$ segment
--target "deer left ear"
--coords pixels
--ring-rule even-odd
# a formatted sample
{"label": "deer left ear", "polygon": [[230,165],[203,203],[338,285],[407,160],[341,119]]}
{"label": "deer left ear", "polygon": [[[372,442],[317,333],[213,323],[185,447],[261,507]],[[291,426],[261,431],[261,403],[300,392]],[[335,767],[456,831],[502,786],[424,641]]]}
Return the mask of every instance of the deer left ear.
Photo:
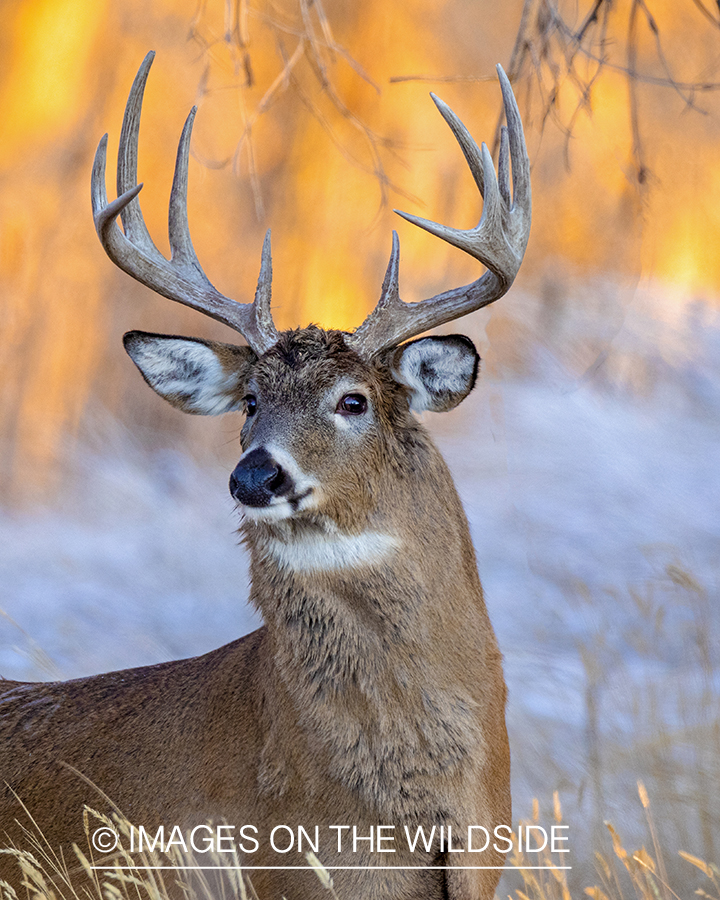
{"label": "deer left ear", "polygon": [[251,367],[258,358],[251,348],[192,338],[186,338],[133,331],[125,334],[123,340],[125,348],[150,387],[176,408],[191,414],[212,415],[243,409],[243,385]]}
{"label": "deer left ear", "polygon": [[413,412],[434,411],[447,411],[457,406],[470,393],[476,381],[480,358],[472,341],[463,335],[446,336],[421,338],[403,345],[395,350],[390,363],[393,375],[397,381],[405,385],[410,390],[410,407]]}

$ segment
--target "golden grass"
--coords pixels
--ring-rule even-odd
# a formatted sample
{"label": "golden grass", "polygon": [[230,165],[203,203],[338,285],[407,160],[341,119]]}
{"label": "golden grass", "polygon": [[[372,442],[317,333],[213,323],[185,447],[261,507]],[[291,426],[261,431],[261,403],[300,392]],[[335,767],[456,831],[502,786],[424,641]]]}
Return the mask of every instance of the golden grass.
{"label": "golden grass", "polygon": [[[21,894],[9,883],[0,880],[0,900],[21,900],[25,893],[34,900],[166,900],[170,893],[176,898],[178,889],[187,900],[267,900],[257,896],[247,875],[240,870],[237,854],[211,852],[201,865],[223,867],[222,871],[209,873],[196,867],[200,865],[195,855],[173,848],[167,852],[145,850],[132,856],[123,846],[123,837],[128,842],[132,825],[116,813],[112,818],[85,806],[84,823],[88,844],[85,850],[73,844],[74,858],[68,860],[54,851],[38,830],[25,830],[26,846],[0,849],[0,853],[15,856],[21,875]],[[720,900],[720,867],[682,849],[670,851],[660,846],[647,792],[642,782],[638,782],[638,793],[645,811],[651,847],[627,848],[619,831],[609,822],[605,822],[613,850],[596,849],[594,853],[598,880],[579,889],[570,890],[565,870],[556,868],[559,859],[547,850],[531,856],[514,851],[506,862],[514,866],[548,866],[544,869],[517,868],[523,885],[507,895],[510,900],[578,900],[586,896],[596,900],[682,900],[690,896],[689,883],[695,885],[692,893],[708,900]],[[114,829],[121,837],[118,850],[106,857],[93,852],[90,836],[99,824]],[[332,900],[339,900],[330,874],[313,853],[305,856]],[[672,884],[667,873],[666,857],[671,852],[687,864],[687,878],[683,884]],[[553,818],[558,825],[563,821],[559,798],[555,792]],[[539,823],[539,804],[535,801],[531,818],[521,824]]]}
{"label": "golden grass", "polygon": [[[73,858],[67,859],[50,845],[36,826],[24,829],[26,843],[24,847],[15,846],[0,850],[16,859],[21,875],[21,885],[34,900],[164,900],[169,896],[178,897],[178,887],[182,895],[190,900],[255,900],[256,896],[248,877],[241,872],[237,852],[222,853],[210,852],[201,861],[192,853],[173,847],[165,852],[145,849],[141,852],[132,854],[126,849],[130,844],[132,824],[117,812],[110,817],[86,805],[83,814],[83,823],[87,841],[85,849],[73,843]],[[119,837],[117,849],[110,854],[98,854],[93,848],[91,835],[102,826],[115,832]],[[0,900],[22,900],[15,888],[7,882],[0,880]],[[208,867],[222,867],[222,871],[208,871]]]}
{"label": "golden grass", "polygon": [[[599,900],[685,900],[691,893],[712,900],[720,900],[720,868],[682,849],[675,851],[661,848],[647,792],[643,782],[638,781],[638,793],[645,813],[650,841],[651,852],[644,845],[636,849],[628,849],[619,831],[609,822],[604,822],[612,842],[612,851],[596,848],[594,854],[597,881],[572,892],[568,886],[566,872],[556,869],[540,871],[518,870],[524,885],[509,896],[513,900],[570,900],[584,896]],[[682,884],[673,884],[668,876],[666,860],[670,853],[688,863],[687,875]],[[540,859],[515,852],[511,859],[512,864],[518,866],[536,864],[552,865],[558,861],[546,849]],[[692,867],[705,877],[700,885],[688,891],[688,887],[694,873]],[[554,796],[554,816],[556,823],[563,821],[557,792]],[[538,808],[536,803],[532,820],[538,822]]]}

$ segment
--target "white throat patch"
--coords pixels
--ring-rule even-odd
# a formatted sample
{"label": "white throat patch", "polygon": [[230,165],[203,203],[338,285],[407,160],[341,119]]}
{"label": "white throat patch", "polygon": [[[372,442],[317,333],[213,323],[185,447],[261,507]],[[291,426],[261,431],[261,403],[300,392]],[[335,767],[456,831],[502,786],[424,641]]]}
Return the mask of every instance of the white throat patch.
{"label": "white throat patch", "polygon": [[286,542],[275,538],[269,539],[266,544],[267,552],[281,567],[300,573],[327,572],[380,565],[393,553],[400,549],[401,541],[395,535],[372,531],[367,531],[357,535],[344,535],[340,533],[301,535]]}

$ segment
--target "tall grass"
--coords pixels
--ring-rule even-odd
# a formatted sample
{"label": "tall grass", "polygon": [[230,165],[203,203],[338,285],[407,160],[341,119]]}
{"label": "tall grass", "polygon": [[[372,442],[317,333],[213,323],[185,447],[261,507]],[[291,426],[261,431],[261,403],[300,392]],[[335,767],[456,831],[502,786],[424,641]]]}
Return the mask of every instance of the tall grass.
{"label": "tall grass", "polygon": [[[511,896],[517,900],[570,900],[584,896],[599,900],[666,900],[688,898],[694,893],[699,896],[720,900],[720,867],[682,849],[674,849],[662,845],[645,785],[639,780],[637,788],[646,823],[646,842],[630,850],[619,829],[607,820],[604,824],[609,840],[602,841],[599,846],[586,848],[594,857],[595,877],[584,881],[581,886],[572,888],[566,871],[555,868],[545,870],[517,869],[523,886],[515,888]],[[514,866],[553,865],[558,860],[546,849],[541,856],[515,852],[510,860]],[[563,819],[557,792],[554,797],[554,820],[559,823]],[[532,821],[539,821],[539,806],[536,802],[534,806]]]}
{"label": "tall grass", "polygon": [[[0,881],[0,900],[19,900],[26,893],[35,900],[165,900],[170,895],[188,900],[271,900],[258,897],[247,874],[240,869],[236,854],[211,852],[200,862],[195,855],[174,847],[166,852],[144,850],[131,855],[128,851],[131,824],[121,816],[109,817],[86,806],[84,813],[87,848],[74,845],[70,859],[52,849],[38,829],[25,830],[26,846],[0,849],[16,859],[21,891],[7,882]],[[569,885],[567,872],[557,867],[557,858],[546,849],[540,855],[514,851],[506,862],[515,867],[522,884],[506,895],[512,900],[578,900],[582,897],[603,900],[684,900],[693,894],[711,900],[720,900],[720,867],[682,849],[662,847],[645,785],[638,781],[638,793],[647,823],[647,844],[629,850],[621,834],[609,821],[605,823],[611,847],[593,848],[597,876],[575,890]],[[116,831],[121,839],[116,853],[101,857],[92,850],[91,831],[100,824]],[[313,853],[305,855],[328,894],[329,900],[339,900],[330,874]],[[559,797],[554,795],[553,819],[558,825],[563,821]],[[524,824],[539,823],[539,804],[535,801],[531,818]],[[674,878],[668,872],[677,868]]]}
{"label": "tall grass", "polygon": [[[551,666],[562,652],[571,658],[573,645],[581,663],[571,674],[578,707],[563,720],[563,695],[556,696],[553,719],[525,707],[511,719],[511,743],[515,773],[515,807],[527,805],[529,790],[539,793],[543,807],[552,808],[552,790],[559,790],[569,828],[572,870],[567,879],[573,896],[591,884],[597,870],[607,874],[620,846],[649,847],[624,855],[626,876],[655,883],[664,900],[663,881],[687,896],[686,886],[701,887],[681,851],[703,860],[717,860],[720,840],[720,663],[716,585],[701,583],[679,557],[657,564],[653,576],[637,586],[599,591],[573,578],[563,584],[567,608],[558,603],[558,620],[543,641]],[[611,897],[622,895],[601,884],[596,887]],[[605,826],[607,820],[615,824],[615,831]],[[648,817],[652,798],[653,818]]]}

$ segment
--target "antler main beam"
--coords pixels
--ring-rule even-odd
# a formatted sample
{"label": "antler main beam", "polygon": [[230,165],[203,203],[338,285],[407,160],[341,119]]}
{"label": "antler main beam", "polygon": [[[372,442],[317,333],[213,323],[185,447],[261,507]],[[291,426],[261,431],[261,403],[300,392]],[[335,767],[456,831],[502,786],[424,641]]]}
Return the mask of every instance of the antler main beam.
{"label": "antler main beam", "polygon": [[[480,149],[464,125],[446,104],[434,95],[433,100],[459,143],[484,202],[480,223],[474,229],[458,230],[398,211],[402,217],[468,253],[486,266],[487,271],[472,284],[450,290],[416,303],[406,303],[400,300],[398,287],[399,245],[397,233],[393,232],[392,251],[379,302],[363,324],[345,341],[367,358],[432,328],[465,315],[497,300],[507,292],[519,270],[528,240],[531,220],[530,166],[518,107],[509,80],[499,64],[497,70],[503,98],[507,125],[502,127],[497,178],[489,151],[484,143]],[[512,195],[510,185],[510,164],[512,164]]]}
{"label": "antler main beam", "polygon": [[[142,216],[138,196],[143,184],[137,184],[137,158],[140,117],[145,85],[155,54],[151,51],[145,58],[135,78],[125,110],[118,154],[117,179],[118,198],[108,204],[105,178],[107,134],[101,139],[94,160],[91,189],[93,214],[97,233],[108,256],[121,269],[159,294],[197,310],[227,325],[240,333],[259,356],[275,344],[278,338],[270,310],[272,273],[269,230],[263,245],[261,268],[254,303],[240,303],[220,293],[211,283],[203,271],[193,247],[188,227],[187,198],[189,147],[196,108],[192,109],[185,123],[179,143],[169,207],[169,237],[172,258],[166,259],[155,246]],[[118,214],[122,219],[123,230],[117,223]]]}

